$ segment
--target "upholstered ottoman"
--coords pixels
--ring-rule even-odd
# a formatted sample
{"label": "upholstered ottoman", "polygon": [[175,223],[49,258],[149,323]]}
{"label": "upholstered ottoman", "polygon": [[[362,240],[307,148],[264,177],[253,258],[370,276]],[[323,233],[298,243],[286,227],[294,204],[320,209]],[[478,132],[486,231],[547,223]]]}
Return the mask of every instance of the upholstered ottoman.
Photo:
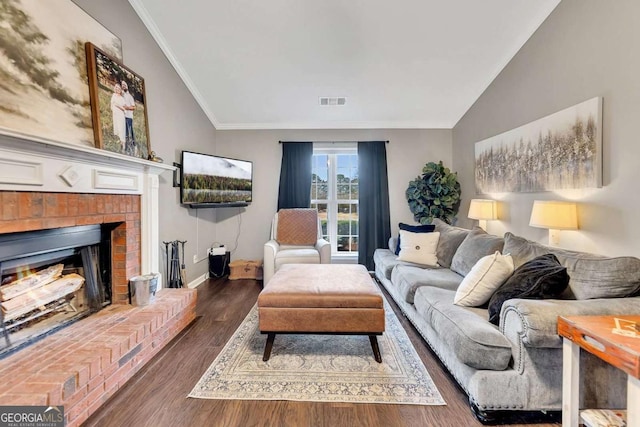
{"label": "upholstered ottoman", "polygon": [[381,359],[377,338],[385,329],[385,318],[382,294],[363,265],[317,264],[290,264],[281,266],[258,296],[259,326],[261,332],[268,335],[263,357],[264,362],[269,359],[276,334],[290,333],[368,335],[376,361],[380,363]]}

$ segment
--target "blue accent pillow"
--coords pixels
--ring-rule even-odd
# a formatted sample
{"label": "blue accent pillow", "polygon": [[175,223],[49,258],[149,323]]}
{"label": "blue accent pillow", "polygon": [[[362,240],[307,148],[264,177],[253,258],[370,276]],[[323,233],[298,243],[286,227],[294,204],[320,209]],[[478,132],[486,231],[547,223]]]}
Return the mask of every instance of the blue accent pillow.
{"label": "blue accent pillow", "polygon": [[[417,225],[412,225],[401,223],[399,223],[399,229],[402,230],[417,233],[427,233],[435,231],[435,224]],[[398,236],[397,243],[395,251],[395,255],[398,256],[400,251],[400,236]]]}

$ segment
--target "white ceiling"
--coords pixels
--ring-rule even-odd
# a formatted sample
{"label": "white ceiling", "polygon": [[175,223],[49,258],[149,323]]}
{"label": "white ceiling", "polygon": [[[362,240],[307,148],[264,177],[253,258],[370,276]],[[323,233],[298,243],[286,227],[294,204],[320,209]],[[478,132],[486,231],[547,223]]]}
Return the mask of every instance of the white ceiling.
{"label": "white ceiling", "polygon": [[[211,121],[217,129],[366,128],[452,128],[556,6],[559,0],[232,0],[128,0],[132,5]],[[345,96],[347,101],[345,106],[319,106],[319,97]]]}

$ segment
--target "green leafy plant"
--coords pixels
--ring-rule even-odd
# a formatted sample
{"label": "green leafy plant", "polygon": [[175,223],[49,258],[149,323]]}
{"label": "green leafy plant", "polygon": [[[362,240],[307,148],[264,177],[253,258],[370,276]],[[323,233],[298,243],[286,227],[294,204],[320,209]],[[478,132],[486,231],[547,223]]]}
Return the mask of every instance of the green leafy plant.
{"label": "green leafy plant", "polygon": [[406,197],[415,220],[421,224],[430,224],[434,218],[438,218],[450,224],[454,222],[460,203],[460,196],[461,192],[460,185],[457,179],[457,173],[452,173],[449,168],[444,167],[442,161],[438,163],[430,162],[425,165],[422,170],[422,175],[411,181],[406,191]]}

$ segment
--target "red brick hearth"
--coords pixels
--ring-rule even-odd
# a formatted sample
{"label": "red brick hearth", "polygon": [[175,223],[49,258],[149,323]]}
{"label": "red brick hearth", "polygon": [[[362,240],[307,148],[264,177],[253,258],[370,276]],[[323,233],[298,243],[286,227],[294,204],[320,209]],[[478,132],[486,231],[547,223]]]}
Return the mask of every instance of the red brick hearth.
{"label": "red brick hearth", "polygon": [[0,361],[0,374],[2,381],[0,388],[0,405],[64,405],[66,426],[76,426],[81,424],[183,329],[195,319],[196,291],[191,289],[163,289],[158,293],[156,303],[143,307],[133,307],[129,305],[113,305],[54,334]]}
{"label": "red brick hearth", "polygon": [[16,232],[94,224],[110,224],[114,227],[112,233],[112,300],[114,304],[0,360],[0,405],[64,405],[66,426],[78,426],[85,420],[170,341],[195,318],[196,291],[189,289],[163,289],[158,293],[155,303],[144,307],[133,307],[128,304],[128,278],[141,274],[141,200],[139,195],[55,193],[0,191],[0,234]]}

